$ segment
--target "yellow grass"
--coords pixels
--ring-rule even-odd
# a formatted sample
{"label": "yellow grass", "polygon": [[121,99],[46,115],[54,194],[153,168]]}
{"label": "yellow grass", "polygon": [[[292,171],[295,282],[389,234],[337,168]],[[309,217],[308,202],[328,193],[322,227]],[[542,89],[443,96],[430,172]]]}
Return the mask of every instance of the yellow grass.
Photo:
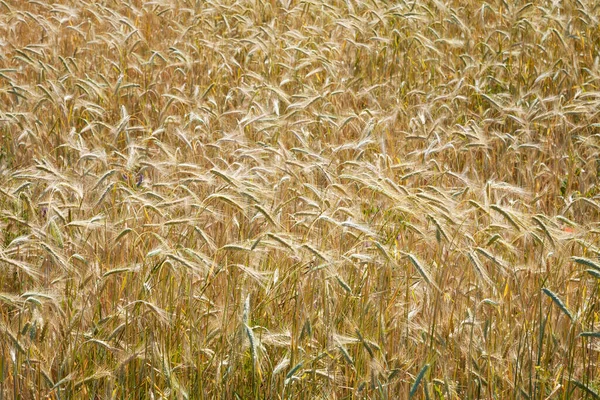
{"label": "yellow grass", "polygon": [[563,399],[598,398],[600,387],[600,249],[600,134],[600,9],[595,1],[463,1],[161,0],[49,1],[0,0],[0,398],[17,399],[236,399]]}

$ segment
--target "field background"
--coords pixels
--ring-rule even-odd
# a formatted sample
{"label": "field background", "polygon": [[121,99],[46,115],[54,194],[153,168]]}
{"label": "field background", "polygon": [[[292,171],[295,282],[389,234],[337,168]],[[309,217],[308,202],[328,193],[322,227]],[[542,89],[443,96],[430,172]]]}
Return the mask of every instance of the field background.
{"label": "field background", "polygon": [[600,388],[599,200],[600,152],[600,5],[594,1],[326,1],[48,1],[0,0],[0,399],[180,399],[184,398],[261,399],[597,399]]}

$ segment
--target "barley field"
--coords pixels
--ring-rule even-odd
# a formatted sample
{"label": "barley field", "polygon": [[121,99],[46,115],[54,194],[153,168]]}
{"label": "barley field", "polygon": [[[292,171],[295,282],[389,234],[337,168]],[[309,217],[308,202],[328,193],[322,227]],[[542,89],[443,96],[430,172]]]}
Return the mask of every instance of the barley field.
{"label": "barley field", "polygon": [[320,0],[0,0],[0,399],[600,399],[600,4],[595,1]]}

